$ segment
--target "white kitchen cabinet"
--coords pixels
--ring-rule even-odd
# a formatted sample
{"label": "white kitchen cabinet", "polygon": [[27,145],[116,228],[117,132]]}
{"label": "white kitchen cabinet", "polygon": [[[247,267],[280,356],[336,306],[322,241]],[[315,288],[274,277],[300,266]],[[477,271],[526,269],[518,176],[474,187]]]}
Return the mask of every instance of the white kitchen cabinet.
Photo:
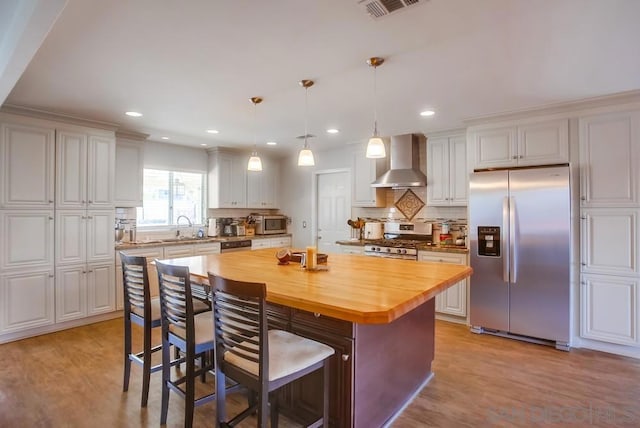
{"label": "white kitchen cabinet", "polygon": [[0,246],[0,270],[4,271],[10,269],[52,268],[54,261],[54,210],[0,210],[0,229],[1,233]]}
{"label": "white kitchen cabinet", "polygon": [[49,127],[17,123],[1,122],[0,130],[0,208],[33,209],[54,209],[55,173],[55,130]]}
{"label": "white kitchen cabinet", "polygon": [[279,180],[279,168],[276,161],[262,156],[263,171],[246,171],[247,179],[247,208],[268,209],[276,209],[279,205],[277,195],[278,184]]}
{"label": "white kitchen cabinet", "polygon": [[625,277],[609,275],[599,275],[583,274],[581,284],[581,337],[623,345],[640,346],[639,336],[640,322],[638,311],[640,304],[639,289],[640,279],[636,277]]}
{"label": "white kitchen cabinet", "polygon": [[612,207],[639,206],[640,202],[638,186],[640,186],[640,110],[629,112],[620,112],[584,117],[579,119],[580,161],[581,191],[581,205],[585,207]]}
{"label": "white kitchen cabinet", "polygon": [[262,239],[258,238],[260,239],[252,239],[251,242],[251,250],[255,250],[267,248],[271,248],[271,240],[267,238]]}
{"label": "white kitchen cabinet", "polygon": [[[383,174],[387,168],[389,156],[382,159],[370,159],[366,157],[366,144],[359,144],[352,150],[352,206],[359,207],[384,207],[386,204],[386,189],[382,188],[375,188],[370,185],[378,176]],[[386,143],[388,150],[388,143]]]}
{"label": "white kitchen cabinet", "polygon": [[0,275],[0,304],[2,309],[0,313],[0,333],[10,333],[37,327],[50,325],[55,322],[54,293],[54,269],[42,269],[10,274]]}
{"label": "white kitchen cabinet", "polygon": [[214,243],[196,244],[194,246],[194,255],[202,255],[215,254],[219,254],[221,250],[221,246],[220,242],[212,242]]}
{"label": "white kitchen cabinet", "polygon": [[[436,312],[462,317],[467,317],[467,279],[465,279],[450,287],[436,296],[435,307]],[[460,254],[453,254],[428,251],[419,251],[418,256],[418,260],[422,262],[429,262],[446,263],[462,265],[466,265],[466,255]]]}
{"label": "white kitchen cabinet", "polygon": [[213,150],[209,152],[208,190],[209,196],[209,208],[245,208],[247,203],[246,170],[248,158],[238,153],[224,150]]}
{"label": "white kitchen cabinet", "polygon": [[290,248],[292,244],[292,240],[291,237],[286,236],[288,237],[279,237],[271,238],[270,241],[270,247],[275,248]]}
{"label": "white kitchen cabinet", "polygon": [[81,129],[76,130],[60,129],[56,131],[56,208],[60,209],[103,208],[113,208],[115,161],[115,138],[111,135],[101,135],[90,133]]}
{"label": "white kitchen cabinet", "polygon": [[113,227],[115,220],[115,215],[113,211],[91,210],[58,210],[56,216],[56,261],[57,265],[63,265],[104,261],[112,261],[115,237]]}
{"label": "white kitchen cabinet", "polygon": [[338,245],[342,254],[346,254],[363,255],[364,253],[364,246],[358,245]]}
{"label": "white kitchen cabinet", "polygon": [[640,255],[638,245],[638,210],[627,208],[594,208],[586,209],[581,210],[581,271],[585,273],[593,273],[619,275],[640,275]]}
{"label": "white kitchen cabinet", "polygon": [[167,259],[185,257],[189,257],[195,255],[194,244],[187,244],[189,245],[184,245],[168,246],[164,247],[164,258]]}
{"label": "white kitchen cabinet", "polygon": [[[144,247],[142,248],[135,248],[123,251],[126,255],[146,257],[147,261],[147,266],[151,295],[156,297],[159,293],[158,277],[155,265],[151,263],[156,259],[164,259],[164,247]],[[121,268],[120,251],[116,251],[116,262],[115,264]]]}
{"label": "white kitchen cabinet", "polygon": [[144,149],[143,142],[135,142],[118,138],[116,142],[115,151],[115,177],[114,200],[114,206],[119,207],[141,207],[143,202],[143,182],[144,160]]}
{"label": "white kitchen cabinet", "polygon": [[569,162],[568,125],[568,120],[562,119],[519,124],[514,126],[494,127],[484,127],[470,131],[473,154],[473,169],[539,165],[565,163]]}
{"label": "white kitchen cabinet", "polygon": [[467,206],[468,173],[467,166],[466,139],[464,135],[427,138],[427,206]]}
{"label": "white kitchen cabinet", "polygon": [[56,269],[56,322],[61,322],[116,311],[115,268],[111,262],[105,263],[92,263],[85,265],[74,265]]}
{"label": "white kitchen cabinet", "polygon": [[121,264],[116,264],[115,269],[116,274],[115,278],[116,296],[116,310],[124,310],[124,301],[123,278],[123,272]]}

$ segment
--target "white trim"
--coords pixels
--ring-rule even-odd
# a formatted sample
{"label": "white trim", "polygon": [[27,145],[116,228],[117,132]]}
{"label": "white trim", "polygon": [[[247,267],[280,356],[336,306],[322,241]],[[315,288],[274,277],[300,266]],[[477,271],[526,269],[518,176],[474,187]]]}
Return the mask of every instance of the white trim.
{"label": "white trim", "polygon": [[51,112],[44,110],[28,107],[10,104],[4,104],[0,109],[0,111],[12,114],[53,121],[87,127],[103,129],[111,131],[116,131],[119,127],[119,125],[114,123],[87,119],[71,115]]}
{"label": "white trim", "polygon": [[581,337],[577,337],[572,344],[572,347],[577,348],[588,349],[596,351],[604,352],[637,359],[640,359],[640,347],[611,344],[583,338]]}
{"label": "white trim", "polygon": [[393,423],[404,411],[412,402],[419,393],[428,385],[435,375],[432,370],[429,375],[423,382],[404,403],[399,410],[395,413],[384,423],[382,427],[385,428],[391,427]]}

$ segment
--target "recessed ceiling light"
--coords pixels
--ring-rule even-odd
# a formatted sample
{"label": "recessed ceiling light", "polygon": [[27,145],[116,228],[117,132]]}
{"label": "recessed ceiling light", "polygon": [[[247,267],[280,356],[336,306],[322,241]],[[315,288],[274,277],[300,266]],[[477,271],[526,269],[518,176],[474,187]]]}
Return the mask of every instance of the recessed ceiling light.
{"label": "recessed ceiling light", "polygon": [[161,139],[164,140],[169,140],[170,138],[166,136],[162,136]]}
{"label": "recessed ceiling light", "polygon": [[278,145],[277,144],[277,142],[273,141],[269,141],[265,144],[272,146]]}
{"label": "recessed ceiling light", "polygon": [[205,132],[212,134],[218,134],[219,132],[218,130],[214,129],[209,129]]}
{"label": "recessed ceiling light", "polygon": [[125,112],[125,114],[131,117],[139,117],[143,116],[143,114],[135,111],[129,111]]}
{"label": "recessed ceiling light", "polygon": [[429,117],[434,115],[436,113],[432,110],[427,110],[420,112],[420,115],[424,117]]}
{"label": "recessed ceiling light", "polygon": [[201,143],[200,145],[205,147],[208,145],[206,143]]}
{"label": "recessed ceiling light", "polygon": [[327,131],[326,132],[330,134],[336,134],[340,132],[338,129],[332,128],[331,129],[327,129]]}

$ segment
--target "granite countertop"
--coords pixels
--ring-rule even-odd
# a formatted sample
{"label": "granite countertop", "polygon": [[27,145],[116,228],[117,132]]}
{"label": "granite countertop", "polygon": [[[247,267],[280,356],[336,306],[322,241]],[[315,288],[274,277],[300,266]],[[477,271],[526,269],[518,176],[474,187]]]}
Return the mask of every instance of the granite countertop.
{"label": "granite countertop", "polygon": [[[467,248],[463,246],[451,245],[432,245],[420,244],[416,247],[420,251],[427,251],[442,252],[453,253],[466,254],[469,252]],[[363,246],[372,241],[364,240],[340,240],[335,242],[340,245],[359,246]]]}
{"label": "granite countertop", "polygon": [[142,240],[140,241],[115,243],[115,249],[117,250],[163,246],[170,246],[211,243],[247,240],[287,237],[291,237],[291,234],[274,234],[272,235],[235,236],[231,237],[216,237],[194,238],[179,238],[159,239]]}

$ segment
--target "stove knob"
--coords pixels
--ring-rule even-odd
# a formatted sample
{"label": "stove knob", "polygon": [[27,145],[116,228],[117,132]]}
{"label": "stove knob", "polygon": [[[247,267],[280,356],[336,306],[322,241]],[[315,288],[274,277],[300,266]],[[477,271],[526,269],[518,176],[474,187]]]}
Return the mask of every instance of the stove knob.
{"label": "stove knob", "polygon": [[392,249],[388,248],[385,250],[389,253],[392,251],[390,250]]}
{"label": "stove knob", "polygon": [[403,254],[407,254],[407,250],[405,249],[403,249],[402,252]]}
{"label": "stove knob", "polygon": [[401,255],[402,251],[401,249],[397,249],[396,251],[399,255],[400,253]]}
{"label": "stove knob", "polygon": [[380,251],[380,247],[374,247],[374,251],[380,252],[378,251]]}

